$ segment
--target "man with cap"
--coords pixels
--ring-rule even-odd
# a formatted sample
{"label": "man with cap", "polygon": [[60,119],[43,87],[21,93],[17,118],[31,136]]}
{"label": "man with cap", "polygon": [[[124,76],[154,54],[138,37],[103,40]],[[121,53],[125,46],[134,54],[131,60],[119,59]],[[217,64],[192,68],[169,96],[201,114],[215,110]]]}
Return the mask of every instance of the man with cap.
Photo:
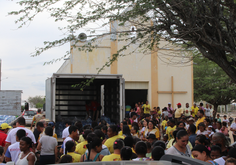
{"label": "man with cap", "polygon": [[174,113],[172,106],[171,108],[171,103],[169,101],[167,109],[168,113],[168,117],[170,121],[173,117],[173,111]]}
{"label": "man with cap", "polygon": [[236,140],[236,119],[235,117],[235,122],[231,124],[230,129],[231,132],[232,130],[232,136],[233,134],[234,143]]}
{"label": "man with cap", "polygon": [[0,146],[5,147],[5,141],[7,137],[7,134],[8,130],[12,127],[10,126],[6,123],[2,123],[0,127]]}
{"label": "man with cap", "polygon": [[181,103],[178,103],[177,106],[178,107],[175,112],[175,121],[176,125],[177,123],[180,119],[183,114],[183,109],[181,107]]}
{"label": "man with cap", "polygon": [[154,143],[157,139],[155,134],[150,133],[147,138],[149,143],[153,144],[153,141]]}

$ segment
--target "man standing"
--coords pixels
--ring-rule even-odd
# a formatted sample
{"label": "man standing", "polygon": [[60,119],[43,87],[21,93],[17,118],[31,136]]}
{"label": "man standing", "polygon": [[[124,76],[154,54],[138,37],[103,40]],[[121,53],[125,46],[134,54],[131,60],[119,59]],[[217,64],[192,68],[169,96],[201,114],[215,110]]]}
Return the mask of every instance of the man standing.
{"label": "man standing", "polygon": [[213,120],[214,108],[213,110],[212,105],[210,105],[210,119]]}
{"label": "man standing", "polygon": [[7,134],[8,130],[12,127],[10,126],[6,123],[2,123],[0,127],[0,146],[4,147],[5,145],[5,141],[7,137]]}
{"label": "man standing", "polygon": [[37,123],[43,118],[43,114],[41,114],[41,109],[37,109],[39,110],[37,112],[39,113],[35,115],[32,120],[31,127],[30,129],[32,130],[32,127],[35,120],[35,126],[33,127],[36,127]]}
{"label": "man standing", "polygon": [[177,123],[180,119],[183,113],[183,109],[181,107],[181,103],[178,103],[177,106],[178,107],[175,112],[175,121],[176,125]]}
{"label": "man standing", "polygon": [[62,149],[63,147],[63,154],[65,154],[65,146],[66,142],[72,140],[70,141],[74,141],[78,140],[78,138],[79,132],[77,127],[75,126],[71,126],[69,127],[69,131],[70,135],[63,141]]}
{"label": "man standing", "polygon": [[191,107],[192,113],[192,117],[194,118],[197,114],[199,109],[196,105],[196,103],[193,103],[195,104]]}
{"label": "man standing", "polygon": [[210,120],[211,112],[211,111],[208,104],[206,104],[205,113],[206,118],[209,118]]}
{"label": "man standing", "polygon": [[63,140],[64,142],[65,138],[69,136],[69,128],[71,124],[70,120],[69,122],[68,120],[65,124],[66,128],[63,130],[62,135]]}
{"label": "man standing", "polygon": [[144,114],[150,114],[150,103],[149,105],[147,100],[146,102],[147,103],[142,106],[142,107],[144,110]]}
{"label": "man standing", "polygon": [[191,114],[191,110],[189,106],[189,103],[186,103],[186,107],[184,109],[184,116],[188,118],[188,116],[189,118]]}
{"label": "man standing", "polygon": [[198,131],[198,125],[203,122],[204,122],[205,119],[204,112],[203,110],[199,110],[197,114],[198,118],[199,117],[197,121],[196,122],[196,128]]}
{"label": "man standing", "polygon": [[172,106],[171,108],[171,103],[168,103],[167,112],[168,110],[168,116],[169,120],[171,120],[173,116],[173,111],[174,113]]}

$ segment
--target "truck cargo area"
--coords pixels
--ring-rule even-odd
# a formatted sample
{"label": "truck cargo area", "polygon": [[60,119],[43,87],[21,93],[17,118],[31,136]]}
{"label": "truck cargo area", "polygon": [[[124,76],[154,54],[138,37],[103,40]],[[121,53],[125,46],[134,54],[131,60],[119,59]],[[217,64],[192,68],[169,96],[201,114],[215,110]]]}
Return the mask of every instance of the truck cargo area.
{"label": "truck cargo area", "polygon": [[[64,122],[69,120],[72,121],[76,118],[80,120],[85,120],[86,116],[86,102],[92,101],[96,101],[101,104],[102,108],[100,112],[100,116],[104,114],[105,116],[110,118],[112,122],[116,123],[123,119],[124,113],[124,80],[121,75],[103,75],[81,74],[53,74],[52,78],[46,79],[46,118],[47,118],[56,122]],[[94,78],[92,82],[84,86],[81,91],[81,85],[92,78]],[[80,84],[76,87],[71,87],[76,84]]]}

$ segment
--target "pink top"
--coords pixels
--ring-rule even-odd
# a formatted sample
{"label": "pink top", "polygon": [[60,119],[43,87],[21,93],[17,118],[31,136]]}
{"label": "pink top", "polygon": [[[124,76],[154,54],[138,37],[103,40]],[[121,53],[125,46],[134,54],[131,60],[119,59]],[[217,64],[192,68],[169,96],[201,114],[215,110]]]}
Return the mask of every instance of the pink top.
{"label": "pink top", "polygon": [[137,107],[137,110],[136,112],[139,116],[141,112],[140,111],[140,107]]}

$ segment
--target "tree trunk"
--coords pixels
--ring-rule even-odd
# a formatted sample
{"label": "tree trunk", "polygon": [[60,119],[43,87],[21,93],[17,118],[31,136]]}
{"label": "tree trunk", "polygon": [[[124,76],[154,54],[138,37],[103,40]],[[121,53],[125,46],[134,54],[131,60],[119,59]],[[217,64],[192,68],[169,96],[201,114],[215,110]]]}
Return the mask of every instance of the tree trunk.
{"label": "tree trunk", "polygon": [[213,120],[217,118],[216,117],[218,105],[212,105],[214,106],[213,115]]}

